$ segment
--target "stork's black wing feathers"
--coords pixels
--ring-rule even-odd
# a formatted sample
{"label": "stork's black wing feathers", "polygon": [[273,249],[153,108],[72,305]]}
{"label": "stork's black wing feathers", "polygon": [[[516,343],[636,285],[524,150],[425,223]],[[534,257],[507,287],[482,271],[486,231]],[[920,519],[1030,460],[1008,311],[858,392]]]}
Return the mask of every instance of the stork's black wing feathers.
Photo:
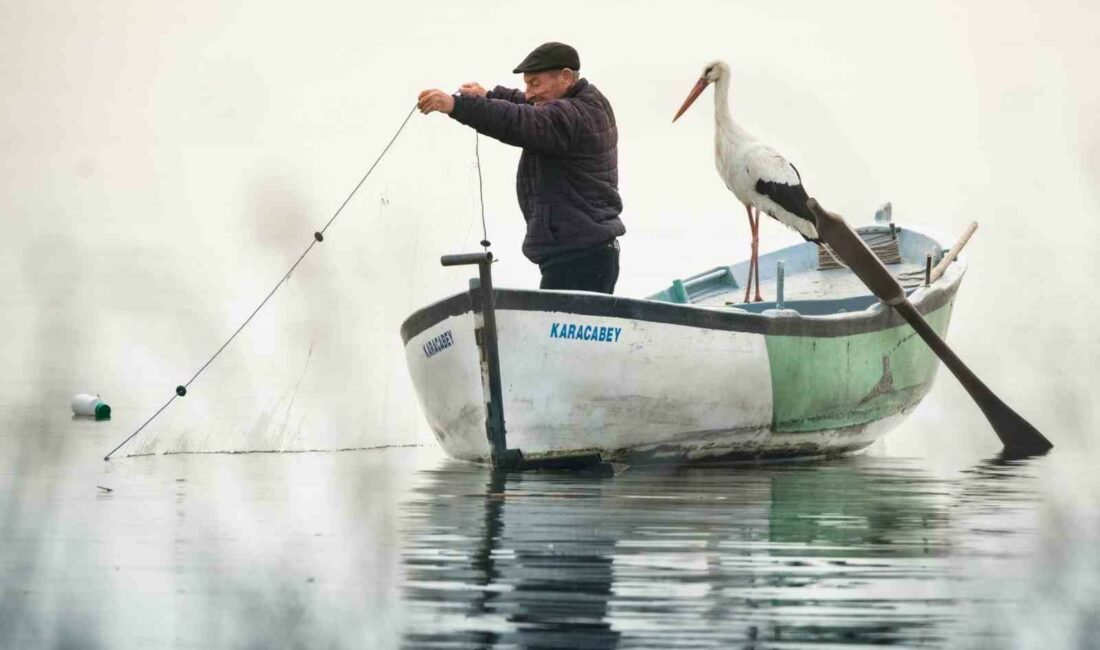
{"label": "stork's black wing feathers", "polygon": [[[808,221],[816,227],[816,219],[806,205],[809,198],[801,182],[794,185],[760,179],[755,183],[755,190],[760,194],[766,196],[790,213]],[[803,236],[806,240],[817,243],[819,240]],[[791,165],[799,179],[798,171]]]}

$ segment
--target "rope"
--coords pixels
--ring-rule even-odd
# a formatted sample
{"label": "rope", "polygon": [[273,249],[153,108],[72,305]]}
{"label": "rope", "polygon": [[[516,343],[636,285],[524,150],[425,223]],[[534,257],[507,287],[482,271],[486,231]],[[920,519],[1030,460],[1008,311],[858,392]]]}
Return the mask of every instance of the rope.
{"label": "rope", "polygon": [[[875,255],[886,265],[901,263],[899,243],[896,237],[892,236],[888,233],[871,233],[859,235]],[[818,270],[827,270],[839,268],[848,268],[825,243],[821,242],[818,259]]]}
{"label": "rope", "polygon": [[[823,241],[819,241],[819,270],[825,270],[831,268],[838,268],[842,267],[850,270],[848,266],[842,261],[837,256],[829,245]],[[824,250],[832,260],[832,265],[828,265],[828,263],[821,263],[820,251]]]}
{"label": "rope", "polygon": [[221,353],[256,315],[277,291],[289,278],[298,266],[317,243],[323,242],[325,232],[347,205],[388,151],[403,130],[416,109],[415,104],[391,139],[358,183],[320,231],[314,233],[314,238],[295,262],[248,317],[186,383],[176,387],[176,395],[174,395],[137,429],[107,454],[104,458],[105,462],[123,446],[136,436],[177,398],[185,396],[188,388],[198,377]]}

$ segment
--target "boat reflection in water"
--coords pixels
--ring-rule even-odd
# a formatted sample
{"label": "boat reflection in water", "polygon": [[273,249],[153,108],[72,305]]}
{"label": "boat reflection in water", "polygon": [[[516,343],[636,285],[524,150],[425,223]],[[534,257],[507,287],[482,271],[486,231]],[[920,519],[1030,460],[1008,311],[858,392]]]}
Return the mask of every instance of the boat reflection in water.
{"label": "boat reflection in water", "polygon": [[[999,542],[991,537],[985,551],[965,540],[968,529],[989,516],[991,482],[1007,470],[1017,493],[1006,497],[1018,514],[1030,495],[1025,468],[984,464],[958,480],[936,479],[908,459],[856,457],[820,463],[767,466],[705,466],[670,468],[633,468],[615,477],[538,473],[494,477],[484,468],[451,461],[424,474],[425,483],[405,510],[406,609],[412,614],[404,639],[408,647],[615,647],[619,645],[663,647],[817,641],[844,644],[941,644],[969,634],[960,622],[958,552],[993,555]],[[1001,533],[982,533],[1012,535],[1012,525],[1001,525]]]}
{"label": "boat reflection in water", "polygon": [[421,493],[427,499],[413,503],[406,520],[411,529],[404,563],[408,569],[406,598],[421,605],[425,615],[405,637],[409,647],[451,646],[458,637],[471,647],[519,644],[523,646],[617,648],[619,637],[609,621],[614,579],[613,563],[620,535],[601,521],[600,496],[609,484],[592,475],[505,475],[451,460],[443,469],[431,472],[429,484]]}

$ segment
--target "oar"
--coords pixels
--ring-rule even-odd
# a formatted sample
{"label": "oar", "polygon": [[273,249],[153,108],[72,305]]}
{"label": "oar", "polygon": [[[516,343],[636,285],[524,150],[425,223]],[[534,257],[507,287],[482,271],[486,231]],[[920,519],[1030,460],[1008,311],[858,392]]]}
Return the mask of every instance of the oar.
{"label": "oar", "polygon": [[908,300],[902,287],[863,241],[840,216],[824,210],[815,199],[809,198],[807,206],[817,219],[817,230],[821,237],[875,295],[898,312],[913,328],[951,371],[979,406],[1004,445],[1005,455],[1015,457],[1043,454],[1054,446],[1028,422],[997,397],[958,357],[936,333]]}

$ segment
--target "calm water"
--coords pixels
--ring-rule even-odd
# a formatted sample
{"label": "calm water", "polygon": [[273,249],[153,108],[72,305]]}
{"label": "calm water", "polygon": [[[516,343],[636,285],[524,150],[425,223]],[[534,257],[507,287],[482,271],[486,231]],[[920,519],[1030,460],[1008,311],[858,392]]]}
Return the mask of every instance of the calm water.
{"label": "calm water", "polygon": [[5,459],[0,510],[0,647],[503,647],[801,647],[806,645],[968,647],[1084,647],[1100,636],[1097,483],[1087,457],[1057,450],[1048,457],[1020,462],[975,459],[960,469],[932,472],[923,458],[895,457],[878,448],[865,455],[824,462],[755,466],[631,467],[613,476],[542,473],[496,477],[483,468],[447,460],[430,446],[330,453],[259,454],[188,454],[99,460],[113,438],[99,425],[7,408],[3,411]]}
{"label": "calm water", "polygon": [[[454,647],[456,635],[469,647],[723,647],[806,643],[932,645],[991,642],[989,632],[966,619],[967,599],[998,597],[981,582],[1029,558],[1021,539],[1035,535],[1034,466],[984,461],[955,481],[930,477],[915,459],[860,457],[831,462],[765,467],[705,467],[652,470],[633,469],[612,478],[542,475],[495,479],[462,466],[446,465],[423,472],[426,481],[406,508],[405,597],[418,617],[404,638],[409,647]],[[971,564],[992,563],[974,572]]]}

